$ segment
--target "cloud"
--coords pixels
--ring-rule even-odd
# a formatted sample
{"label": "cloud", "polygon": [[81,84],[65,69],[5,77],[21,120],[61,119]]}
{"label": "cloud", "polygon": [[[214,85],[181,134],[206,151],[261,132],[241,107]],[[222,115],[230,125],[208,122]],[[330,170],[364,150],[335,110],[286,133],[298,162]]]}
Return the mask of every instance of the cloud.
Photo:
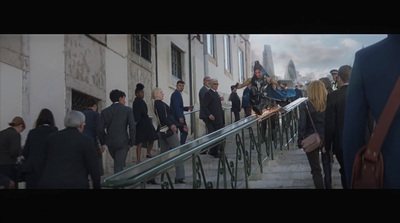
{"label": "cloud", "polygon": [[340,41],[340,42],[343,46],[349,49],[353,49],[352,50],[360,48],[360,43],[355,40],[351,38],[345,38]]}
{"label": "cloud", "polygon": [[342,65],[347,64],[351,65],[355,51],[361,48],[362,44],[353,38],[348,36],[340,35],[252,35],[250,39],[252,49],[256,58],[252,59],[262,61],[262,54],[265,43],[271,46],[274,65],[276,75],[283,77],[287,63],[292,59],[295,65],[297,71],[299,71],[301,75],[306,76],[320,77],[328,75],[331,69],[335,68],[337,69]]}

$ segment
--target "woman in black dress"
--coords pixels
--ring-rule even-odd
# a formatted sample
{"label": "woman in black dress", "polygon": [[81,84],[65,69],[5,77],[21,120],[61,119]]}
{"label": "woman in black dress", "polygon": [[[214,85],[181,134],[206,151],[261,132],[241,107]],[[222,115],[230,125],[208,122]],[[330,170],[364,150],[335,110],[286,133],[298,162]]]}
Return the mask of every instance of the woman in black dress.
{"label": "woman in black dress", "polygon": [[158,139],[156,131],[152,123],[152,121],[148,115],[148,109],[146,104],[144,100],[143,101],[144,95],[144,85],[139,82],[136,86],[135,93],[136,97],[132,105],[134,117],[137,124],[136,127],[136,134],[137,156],[137,163],[140,163],[141,154],[141,150],[144,143],[148,142],[147,154],[146,157],[149,158],[153,157],[151,151],[153,147],[154,141]]}

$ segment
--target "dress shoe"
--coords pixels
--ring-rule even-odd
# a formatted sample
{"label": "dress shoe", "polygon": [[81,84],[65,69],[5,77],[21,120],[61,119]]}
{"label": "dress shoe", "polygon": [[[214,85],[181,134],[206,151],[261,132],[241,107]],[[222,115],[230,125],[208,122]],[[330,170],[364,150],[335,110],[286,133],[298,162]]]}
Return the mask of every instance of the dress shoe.
{"label": "dress shoe", "polygon": [[175,184],[186,184],[186,182],[182,179],[178,179],[180,180],[176,179],[175,180]]}

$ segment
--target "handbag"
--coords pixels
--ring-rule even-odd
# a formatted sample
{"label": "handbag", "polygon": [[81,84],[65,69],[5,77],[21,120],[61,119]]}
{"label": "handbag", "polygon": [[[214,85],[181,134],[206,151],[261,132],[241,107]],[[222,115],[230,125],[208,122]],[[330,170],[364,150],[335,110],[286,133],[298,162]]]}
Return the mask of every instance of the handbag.
{"label": "handbag", "polygon": [[[161,124],[158,114],[156,110],[154,110],[157,117],[159,129],[158,130],[160,137],[163,137],[161,138],[165,139],[173,135],[174,133],[170,128],[168,125],[165,125],[161,126]],[[167,114],[165,106],[165,103],[164,105],[165,113]]]}
{"label": "handbag", "polygon": [[384,108],[379,120],[368,144],[365,145],[360,148],[357,153],[354,160],[350,188],[355,189],[382,189],[384,170],[384,164],[383,157],[380,150],[388,131],[392,121],[400,106],[400,97],[398,96],[400,93],[400,75]]}
{"label": "handbag", "polygon": [[301,144],[304,151],[308,153],[309,152],[313,151],[321,146],[322,142],[320,137],[318,133],[317,132],[308,108],[307,101],[305,101],[308,114],[310,118],[313,128],[315,132],[304,139],[303,139]]}

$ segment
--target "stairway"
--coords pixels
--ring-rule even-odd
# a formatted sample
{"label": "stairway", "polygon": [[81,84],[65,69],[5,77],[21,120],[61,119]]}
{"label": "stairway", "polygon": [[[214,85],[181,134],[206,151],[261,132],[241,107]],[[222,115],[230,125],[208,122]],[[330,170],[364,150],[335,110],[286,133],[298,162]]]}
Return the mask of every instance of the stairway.
{"label": "stairway", "polygon": [[[311,170],[306,155],[302,150],[297,148],[293,142],[298,142],[296,137],[289,145],[289,150],[285,146],[281,151],[279,144],[274,152],[274,160],[270,155],[262,165],[263,173],[258,167],[256,151],[252,149],[252,161],[251,165],[252,175],[248,178],[248,189],[313,189],[314,186],[311,174]],[[210,181],[213,185],[213,189],[217,188],[218,166],[219,159],[208,155],[200,155],[201,160],[206,178],[206,181]],[[186,184],[173,184],[174,189],[193,189],[193,181],[192,160],[190,159],[185,161],[185,166]],[[235,135],[227,137],[226,142],[225,152],[229,162],[231,161],[235,162],[236,152],[236,146]],[[342,189],[339,171],[339,165],[335,157],[332,167],[332,187],[335,189]],[[244,179],[243,160],[239,160],[238,167],[238,179]],[[146,189],[160,189],[162,185],[156,185],[146,184]],[[249,134],[246,130],[244,134],[246,144],[246,148],[249,148]],[[175,169],[173,168],[167,171],[174,183]],[[222,174],[219,174],[219,188],[223,188]],[[228,189],[232,188],[230,184],[230,176],[227,172]],[[265,159],[265,144],[263,144],[261,151]],[[161,181],[161,176],[159,174],[155,179],[159,184]],[[239,188],[245,188],[244,182]],[[205,188],[203,181],[200,188]],[[124,187],[128,189],[131,187]]]}
{"label": "stairway", "polygon": [[[299,149],[292,145],[290,150],[285,149],[281,150],[276,150],[274,156],[274,160],[269,160],[263,164],[263,171],[258,178],[254,180],[250,179],[249,187],[255,189],[315,189],[312,178],[311,171],[306,155],[303,150]],[[339,165],[335,157],[332,167],[332,189],[342,189],[341,180],[339,170]]]}

